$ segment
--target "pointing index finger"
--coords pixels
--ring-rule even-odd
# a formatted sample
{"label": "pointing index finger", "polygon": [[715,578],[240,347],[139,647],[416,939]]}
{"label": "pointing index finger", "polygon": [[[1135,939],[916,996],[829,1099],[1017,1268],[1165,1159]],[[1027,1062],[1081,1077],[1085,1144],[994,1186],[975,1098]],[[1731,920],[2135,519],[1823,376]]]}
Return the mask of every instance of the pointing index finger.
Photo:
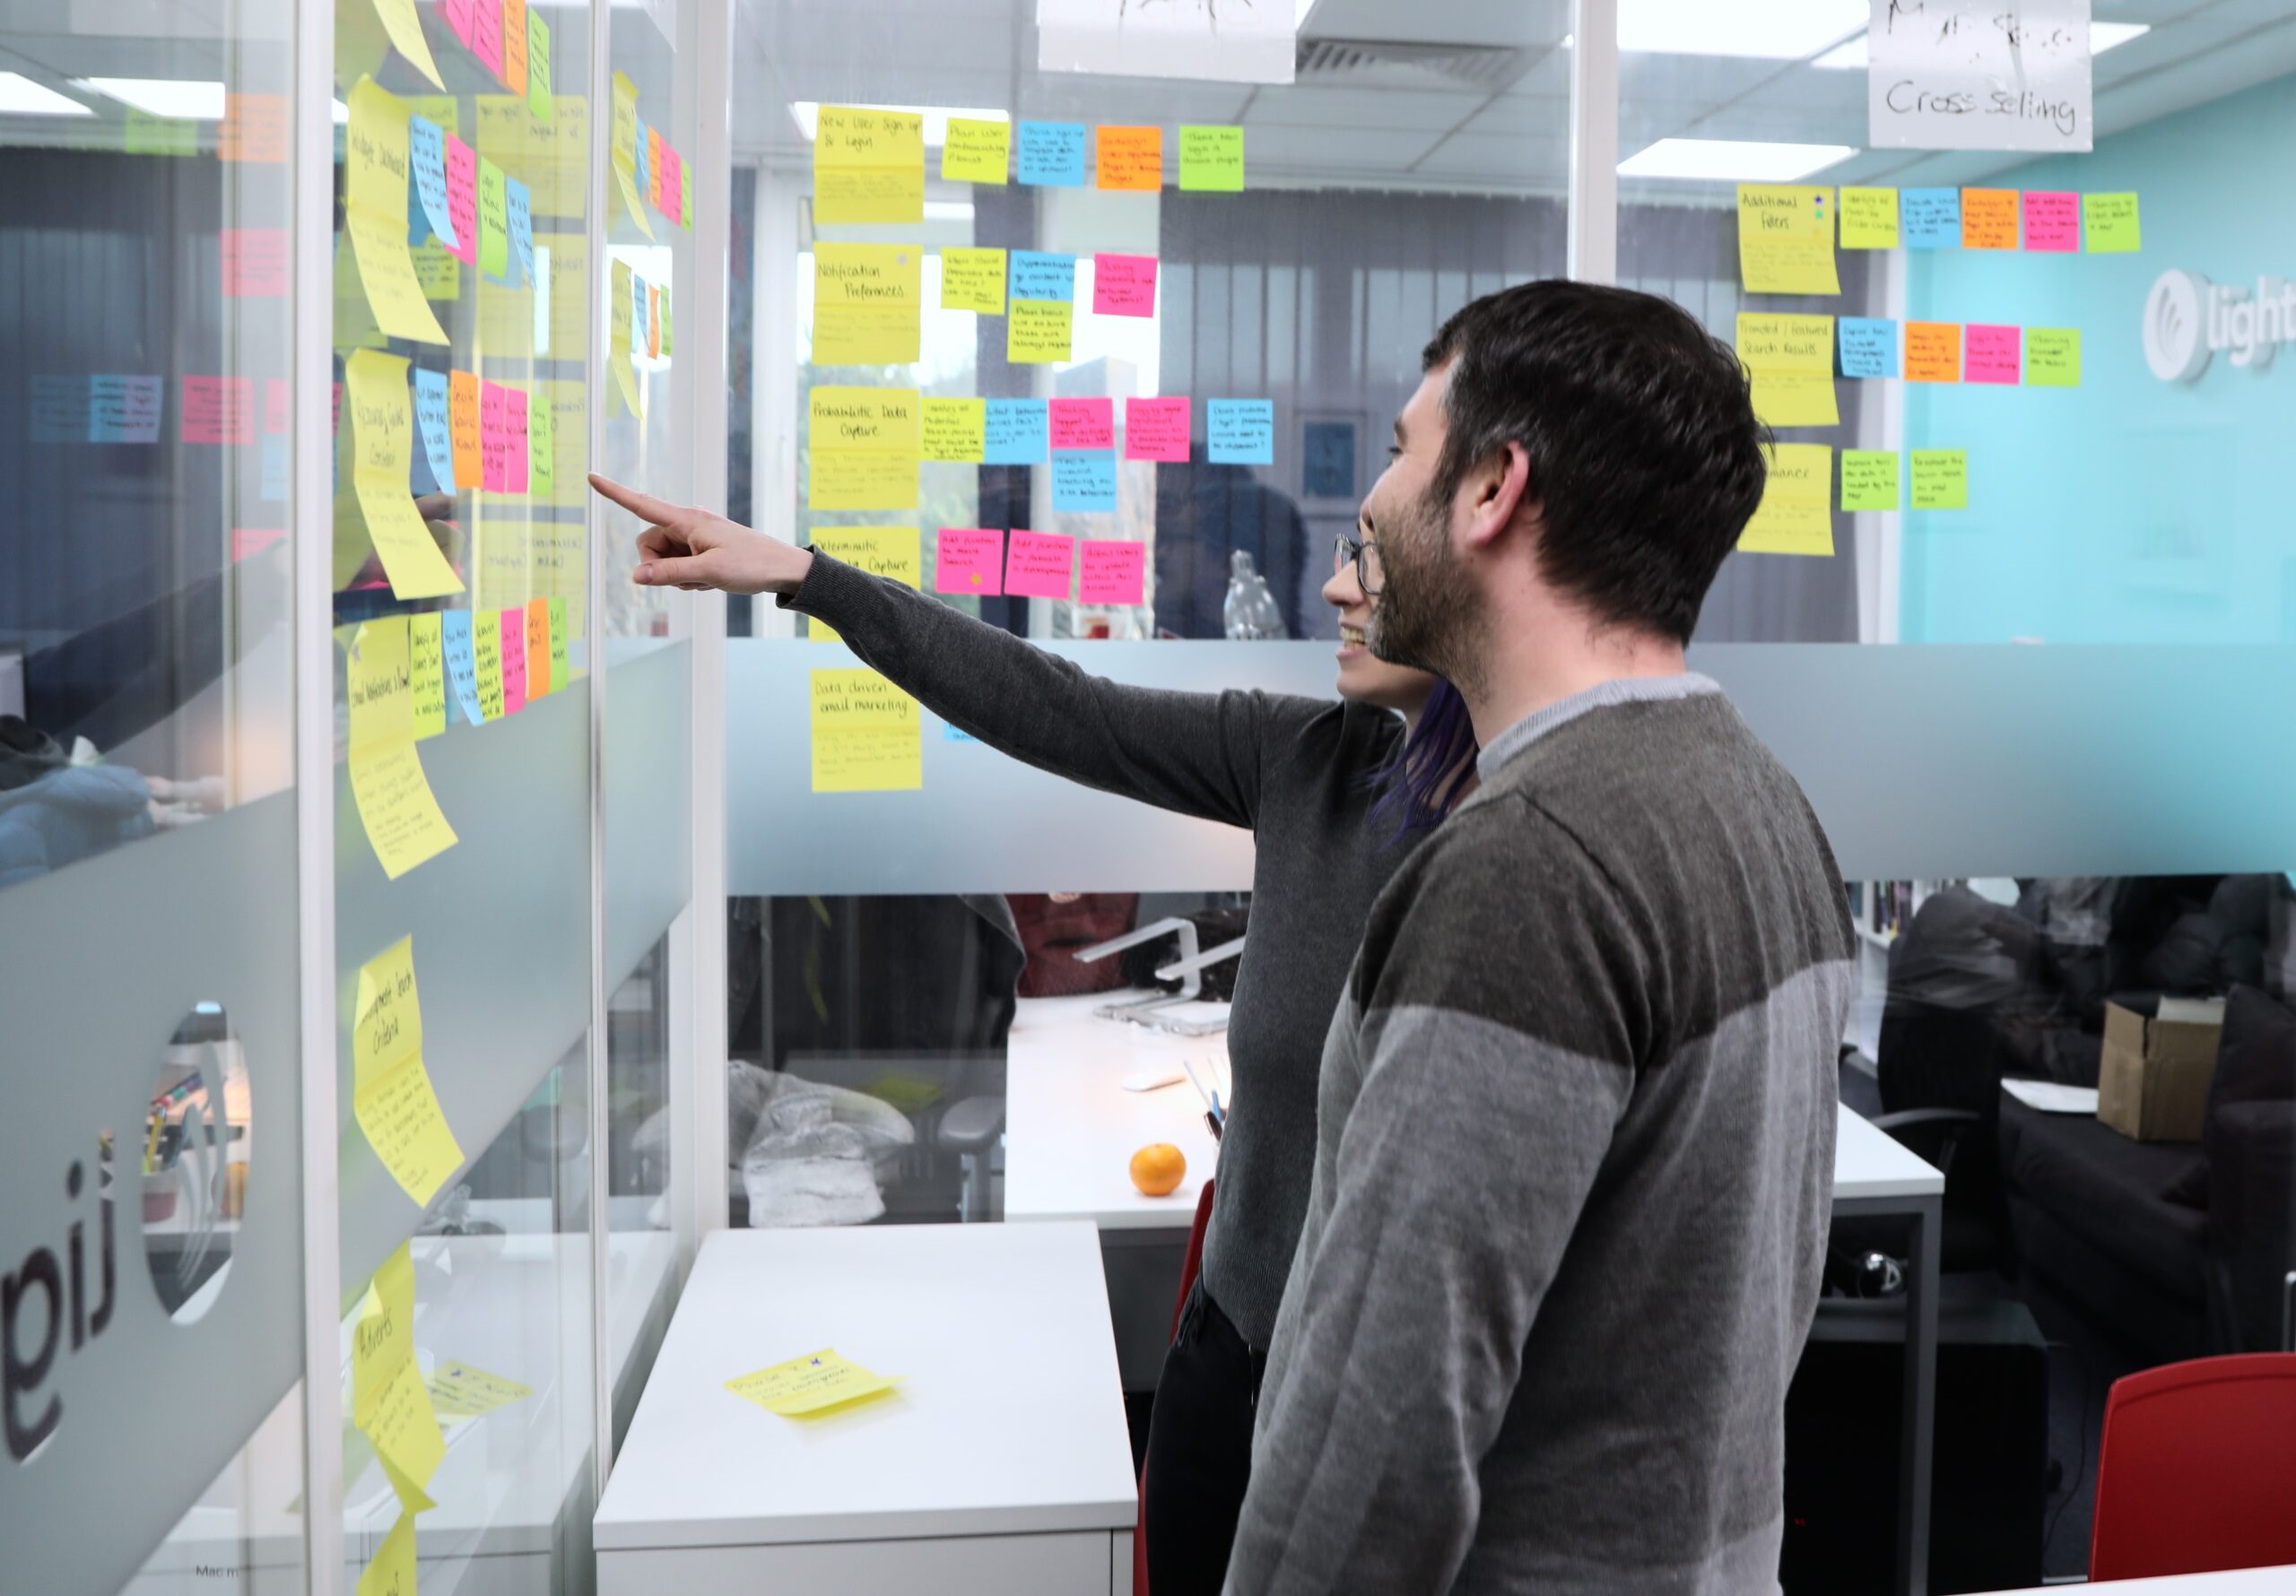
{"label": "pointing index finger", "polygon": [[674,525],[679,517],[676,507],[643,492],[615,481],[594,472],[587,479],[594,490],[648,522],[661,525]]}

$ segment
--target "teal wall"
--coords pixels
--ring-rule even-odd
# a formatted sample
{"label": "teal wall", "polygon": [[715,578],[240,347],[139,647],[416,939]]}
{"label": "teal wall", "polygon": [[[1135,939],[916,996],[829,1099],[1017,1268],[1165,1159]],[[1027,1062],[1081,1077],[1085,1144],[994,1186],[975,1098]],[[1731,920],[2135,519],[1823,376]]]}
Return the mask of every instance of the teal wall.
{"label": "teal wall", "polygon": [[1970,507],[1962,513],[1904,513],[1900,635],[1905,642],[2245,643],[2296,642],[2296,344],[2264,369],[2235,369],[2220,351],[2196,384],[2161,384],[2144,365],[2139,320],[2152,282],[2170,266],[2252,289],[2260,273],[2296,279],[2296,189],[2288,156],[2296,148],[2296,77],[2288,77],[2102,141],[2092,155],[2045,159],[1986,181],[2005,187],[2138,193],[2144,248],[2132,256],[1909,253],[1907,318],[2080,328],[2084,385],[2075,389],[1907,385],[1903,447],[1968,449]]}

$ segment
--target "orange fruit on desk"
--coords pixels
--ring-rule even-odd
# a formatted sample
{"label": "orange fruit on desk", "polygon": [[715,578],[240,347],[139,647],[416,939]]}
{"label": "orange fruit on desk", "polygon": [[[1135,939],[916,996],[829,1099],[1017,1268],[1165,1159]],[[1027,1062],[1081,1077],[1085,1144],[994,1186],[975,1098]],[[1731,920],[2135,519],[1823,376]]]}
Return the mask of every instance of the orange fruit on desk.
{"label": "orange fruit on desk", "polygon": [[1154,1143],[1143,1147],[1132,1156],[1129,1166],[1130,1179],[1138,1190],[1149,1196],[1165,1196],[1178,1188],[1186,1175],[1186,1159],[1180,1149],[1170,1143]]}

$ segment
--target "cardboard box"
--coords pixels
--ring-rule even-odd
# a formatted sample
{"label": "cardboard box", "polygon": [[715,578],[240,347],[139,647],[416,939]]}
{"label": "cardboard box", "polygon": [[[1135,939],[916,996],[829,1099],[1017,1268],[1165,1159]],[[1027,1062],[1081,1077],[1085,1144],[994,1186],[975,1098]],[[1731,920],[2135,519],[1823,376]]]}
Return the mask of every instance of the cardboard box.
{"label": "cardboard box", "polygon": [[2138,1141],[2194,1142],[2199,1141],[2223,1020],[2224,1001],[2163,998],[2152,1018],[2116,1003],[2108,1004],[2099,1087],[2098,1118],[2108,1125]]}

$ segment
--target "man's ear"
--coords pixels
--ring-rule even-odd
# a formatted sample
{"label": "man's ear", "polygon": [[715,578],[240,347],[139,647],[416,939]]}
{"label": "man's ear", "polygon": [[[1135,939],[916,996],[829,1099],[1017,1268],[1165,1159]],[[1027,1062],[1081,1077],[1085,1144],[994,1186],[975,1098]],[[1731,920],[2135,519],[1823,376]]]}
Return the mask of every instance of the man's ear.
{"label": "man's ear", "polygon": [[1518,510],[1532,500],[1527,453],[1520,444],[1511,440],[1468,472],[1461,493],[1468,501],[1465,537],[1470,548],[1486,548],[1502,535],[1514,523]]}

